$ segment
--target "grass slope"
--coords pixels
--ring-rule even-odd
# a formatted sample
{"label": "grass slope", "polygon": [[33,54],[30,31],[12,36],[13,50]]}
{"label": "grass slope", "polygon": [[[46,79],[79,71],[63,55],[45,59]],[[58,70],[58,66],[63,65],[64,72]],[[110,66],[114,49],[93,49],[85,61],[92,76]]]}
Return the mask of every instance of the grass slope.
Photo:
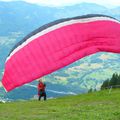
{"label": "grass slope", "polygon": [[85,94],[74,96],[68,96],[55,99],[51,99],[44,102],[45,101],[22,101],[12,102],[10,103],[0,104],[0,120],[44,120],[120,120],[120,89],[115,89],[117,90],[112,90],[110,94],[108,90],[98,92],[88,93],[90,94]]}

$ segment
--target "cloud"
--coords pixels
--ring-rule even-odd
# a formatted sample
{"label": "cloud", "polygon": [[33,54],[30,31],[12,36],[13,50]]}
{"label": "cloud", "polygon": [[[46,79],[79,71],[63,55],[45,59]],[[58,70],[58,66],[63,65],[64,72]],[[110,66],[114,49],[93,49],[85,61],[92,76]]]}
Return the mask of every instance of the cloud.
{"label": "cloud", "polygon": [[[58,1],[54,0],[23,0],[21,1],[25,1],[29,3],[33,3],[42,5],[47,6],[57,6],[55,7],[60,6],[64,6],[68,5],[79,4],[83,2],[94,3],[96,3],[104,6],[111,7],[112,7],[120,5],[120,0],[68,0],[70,1],[66,0],[56,0]],[[1,1],[18,1],[16,0],[0,0]]]}
{"label": "cloud", "polygon": [[56,0],[24,0],[27,2],[33,3],[37,3],[43,5],[45,5],[50,6],[48,5],[55,6],[62,6],[74,4],[78,4],[83,2],[94,3],[100,4],[106,6],[116,6],[120,5],[120,1],[118,0],[101,0],[103,1],[99,0],[68,0],[70,1],[66,0],[57,0],[57,3]]}

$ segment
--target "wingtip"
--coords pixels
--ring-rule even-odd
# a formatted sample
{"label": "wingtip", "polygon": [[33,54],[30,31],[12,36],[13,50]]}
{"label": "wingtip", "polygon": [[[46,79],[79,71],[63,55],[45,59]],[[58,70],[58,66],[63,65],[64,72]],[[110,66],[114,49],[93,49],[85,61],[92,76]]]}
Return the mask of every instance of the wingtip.
{"label": "wingtip", "polygon": [[0,82],[0,88],[2,88],[3,87],[6,92],[8,92],[3,85],[1,81]]}

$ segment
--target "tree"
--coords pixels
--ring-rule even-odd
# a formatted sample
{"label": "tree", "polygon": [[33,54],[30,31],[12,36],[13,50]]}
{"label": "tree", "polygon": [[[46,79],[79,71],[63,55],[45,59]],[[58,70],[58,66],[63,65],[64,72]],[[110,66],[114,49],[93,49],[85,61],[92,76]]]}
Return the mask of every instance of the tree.
{"label": "tree", "polygon": [[110,86],[109,85],[110,80],[108,79],[104,81],[101,87],[101,89],[106,89]]}
{"label": "tree", "polygon": [[120,73],[117,78],[117,83],[115,83],[119,86],[117,87],[120,87]]}
{"label": "tree", "polygon": [[106,89],[112,87],[112,88],[116,88],[120,87],[120,73],[119,75],[116,73],[114,73],[111,78],[112,79],[108,79],[104,81],[101,87],[101,89]]}
{"label": "tree", "polygon": [[91,93],[93,90],[91,87],[88,91],[88,93]]}

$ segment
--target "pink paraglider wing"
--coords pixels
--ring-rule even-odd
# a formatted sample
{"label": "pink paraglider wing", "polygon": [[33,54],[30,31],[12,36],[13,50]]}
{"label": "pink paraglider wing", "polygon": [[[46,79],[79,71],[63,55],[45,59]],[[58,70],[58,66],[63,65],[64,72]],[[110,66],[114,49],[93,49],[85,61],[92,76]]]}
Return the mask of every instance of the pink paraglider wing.
{"label": "pink paraglider wing", "polygon": [[28,83],[36,79],[53,72],[65,66],[70,64],[79,59],[91,54],[98,52],[104,51],[109,52],[120,53],[120,22],[113,18],[107,16],[101,15],[87,15],[85,16],[79,16],[77,17],[58,20],[54,22],[50,23],[39,28],[27,36],[14,47],[7,58],[5,65],[5,69],[4,74],[2,79],[2,83],[7,92],[26,83]]}

